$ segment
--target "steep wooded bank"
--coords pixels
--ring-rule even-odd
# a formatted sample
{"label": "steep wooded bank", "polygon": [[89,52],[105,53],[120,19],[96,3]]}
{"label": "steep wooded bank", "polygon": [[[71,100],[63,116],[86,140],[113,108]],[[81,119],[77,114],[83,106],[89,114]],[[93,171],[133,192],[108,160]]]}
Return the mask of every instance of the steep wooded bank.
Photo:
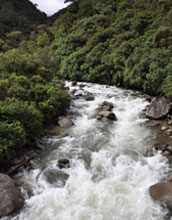
{"label": "steep wooded bank", "polygon": [[[141,90],[152,95],[164,95],[170,100],[172,100],[172,31],[172,2],[169,0],[115,0],[86,0],[76,1],[60,14],[52,26],[48,27],[46,24],[38,25],[36,30],[31,33],[29,38],[24,37],[28,30],[32,30],[32,21],[18,17],[26,29],[18,26],[13,30],[13,14],[27,10],[27,7],[20,8],[18,3],[24,1],[17,1],[15,5],[18,9],[12,8],[9,17],[9,22],[6,22],[7,27],[1,35],[0,46],[0,94],[1,98],[0,103],[0,153],[1,161],[5,160],[10,157],[22,146],[26,139],[34,137],[44,125],[57,119],[57,116],[63,113],[69,103],[67,92],[63,86],[63,80],[66,79],[94,82],[114,85]],[[42,20],[41,17],[35,20],[34,27]],[[8,16],[9,6],[2,14],[2,5],[0,15],[1,17],[5,11]],[[10,2],[11,5],[13,1],[3,1],[3,6]],[[33,15],[36,8],[30,11]]]}
{"label": "steep wooded bank", "polygon": [[147,0],[105,0],[88,0],[76,3],[69,7],[66,13],[59,18],[54,24],[53,29],[56,37],[51,45],[51,50],[55,51],[59,62],[59,73],[64,77],[74,80],[79,80],[103,83],[112,84],[119,84],[124,87],[142,90],[147,93],[154,95],[165,95],[172,100],[172,62],[171,58],[172,54],[172,33],[171,29],[172,21],[172,2],[167,0],[165,1],[155,0],[151,1]]}
{"label": "steep wooded bank", "polygon": [[[63,81],[59,80],[56,75],[57,70],[55,65],[56,61],[52,53],[53,53],[45,44],[49,45],[54,36],[50,29],[45,25],[41,25],[37,26],[38,23],[47,21],[46,16],[36,9],[36,7],[30,2],[26,0],[18,1],[9,1],[2,1],[2,5],[0,7],[0,17],[1,35],[2,39],[0,41],[0,167],[3,171],[4,165],[9,165],[9,160],[14,157],[19,150],[27,143],[27,141],[36,137],[42,129],[42,128],[48,124],[56,122],[59,115],[64,114],[65,110],[69,105],[69,100],[67,90],[64,88]],[[32,34],[29,38],[29,34],[32,30]],[[41,47],[43,43],[45,47]]]}

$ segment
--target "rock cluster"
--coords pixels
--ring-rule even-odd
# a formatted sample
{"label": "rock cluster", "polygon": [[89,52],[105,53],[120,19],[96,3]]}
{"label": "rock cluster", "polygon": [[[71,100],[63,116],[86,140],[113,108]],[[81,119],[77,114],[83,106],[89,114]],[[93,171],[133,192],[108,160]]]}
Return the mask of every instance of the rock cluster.
{"label": "rock cluster", "polygon": [[75,89],[72,90],[71,93],[72,94],[74,99],[82,98],[86,100],[87,101],[93,101],[95,98],[92,93],[87,92],[83,90],[83,86],[84,87],[86,86],[81,84],[80,87],[80,89],[79,90]]}
{"label": "rock cluster", "polygon": [[[163,97],[159,98],[154,98],[147,110],[146,115],[148,118],[156,120],[156,121],[151,120],[151,127],[158,127],[155,129],[159,129],[159,132],[163,132],[163,136],[165,141],[162,143],[157,143],[153,145],[153,150],[149,152],[148,156],[152,156],[156,151],[161,151],[163,155],[167,156],[170,162],[172,154],[172,141],[171,143],[172,137],[172,119],[170,115],[171,107],[167,100]],[[160,202],[166,206],[171,209],[172,207],[172,183],[170,179],[168,180],[170,181],[162,182],[153,185],[149,188],[149,192],[152,199]],[[166,120],[161,120],[164,119]]]}
{"label": "rock cluster", "polygon": [[113,107],[114,107],[113,103],[105,101],[100,105],[100,107],[98,109],[97,120],[100,120],[104,122],[115,121],[117,121],[117,117],[116,116],[112,111]]}

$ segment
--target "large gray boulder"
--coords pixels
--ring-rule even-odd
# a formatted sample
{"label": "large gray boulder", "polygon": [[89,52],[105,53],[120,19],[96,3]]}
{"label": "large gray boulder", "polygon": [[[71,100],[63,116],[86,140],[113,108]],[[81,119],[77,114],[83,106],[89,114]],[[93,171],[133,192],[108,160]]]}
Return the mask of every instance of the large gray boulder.
{"label": "large gray boulder", "polygon": [[71,119],[70,119],[66,117],[60,116],[58,119],[58,125],[59,123],[60,127],[65,128],[69,128],[74,125],[74,124]]}
{"label": "large gray boulder", "polygon": [[172,208],[172,182],[159,182],[161,183],[156,183],[158,184],[153,185],[149,188],[149,192],[152,199],[156,201],[159,201],[165,204],[168,208]]}
{"label": "large gray boulder", "polygon": [[24,204],[24,200],[20,192],[16,189],[14,181],[8,176],[3,174],[0,174],[0,218],[8,215],[20,209]]}
{"label": "large gray boulder", "polygon": [[158,97],[160,98],[155,98],[149,106],[146,112],[146,116],[149,118],[154,119],[161,119],[166,117],[170,110],[170,105],[165,97]]}
{"label": "large gray boulder", "polygon": [[67,179],[68,181],[69,176],[68,174],[62,171],[57,170],[59,169],[51,168],[46,168],[48,169],[44,170],[43,174],[45,177],[46,181],[50,184],[55,187],[64,187],[66,183]]}

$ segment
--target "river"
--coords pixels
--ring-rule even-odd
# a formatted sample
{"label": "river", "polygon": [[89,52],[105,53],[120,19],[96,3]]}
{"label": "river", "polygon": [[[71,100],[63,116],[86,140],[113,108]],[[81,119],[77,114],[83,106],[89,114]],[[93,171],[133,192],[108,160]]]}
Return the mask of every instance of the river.
{"label": "river", "polygon": [[[41,168],[30,171],[24,171],[19,175],[32,189],[35,195],[26,198],[25,207],[16,215],[4,218],[2,220],[164,220],[168,210],[151,200],[148,189],[152,185],[166,178],[169,171],[169,166],[166,158],[159,153],[151,157],[145,157],[146,153],[156,141],[157,133],[147,126],[147,120],[144,116],[143,111],[146,107],[148,103],[142,94],[134,91],[121,89],[113,86],[109,86],[94,84],[84,83],[83,92],[90,92],[95,96],[95,100],[87,101],[82,97],[73,99],[68,114],[73,120],[75,125],[69,129],[69,135],[61,138],[51,137],[45,139],[45,143],[49,149],[49,153],[44,154],[39,162],[40,167],[56,167],[58,159],[63,157],[69,158],[71,167],[63,170],[70,176],[67,181],[65,187],[54,187],[47,183],[41,172]],[[96,108],[104,101],[108,101],[114,104],[113,112],[116,114],[118,120],[111,124],[98,121],[95,116]],[[71,91],[79,88],[79,83],[74,87],[69,81],[66,86],[69,86]]]}

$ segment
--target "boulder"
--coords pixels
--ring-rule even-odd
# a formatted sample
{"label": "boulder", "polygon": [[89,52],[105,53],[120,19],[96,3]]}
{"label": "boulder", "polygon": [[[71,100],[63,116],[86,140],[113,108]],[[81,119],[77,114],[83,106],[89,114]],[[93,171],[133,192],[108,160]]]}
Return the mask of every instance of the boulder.
{"label": "boulder", "polygon": [[62,116],[58,118],[58,125],[59,123],[60,127],[65,128],[69,128],[74,125],[73,121],[70,119],[66,117],[65,117]]}
{"label": "boulder", "polygon": [[46,181],[55,187],[64,187],[69,177],[69,175],[62,171],[57,170],[59,169],[51,168],[46,168],[48,169],[44,170],[43,174],[44,174]]}
{"label": "boulder", "polygon": [[100,119],[104,117],[109,119],[112,120],[116,121],[117,120],[116,116],[113,112],[104,110],[103,110],[99,112],[98,115],[98,119],[102,120]]}
{"label": "boulder", "polygon": [[156,201],[159,201],[165,204],[168,208],[172,208],[172,182],[159,182],[161,183],[156,183],[158,184],[153,185],[149,188],[149,192],[152,199]]}
{"label": "boulder", "polygon": [[165,97],[161,97],[159,98],[155,98],[149,106],[146,112],[146,116],[149,118],[154,119],[160,119],[165,118],[168,114],[170,110],[170,105]]}
{"label": "boulder", "polygon": [[58,167],[61,169],[66,168],[70,168],[70,164],[68,159],[64,158],[60,159],[58,161]]}
{"label": "boulder", "polygon": [[0,218],[8,215],[20,209],[24,204],[24,200],[20,192],[16,189],[14,181],[8,176],[3,174],[0,174]]}

